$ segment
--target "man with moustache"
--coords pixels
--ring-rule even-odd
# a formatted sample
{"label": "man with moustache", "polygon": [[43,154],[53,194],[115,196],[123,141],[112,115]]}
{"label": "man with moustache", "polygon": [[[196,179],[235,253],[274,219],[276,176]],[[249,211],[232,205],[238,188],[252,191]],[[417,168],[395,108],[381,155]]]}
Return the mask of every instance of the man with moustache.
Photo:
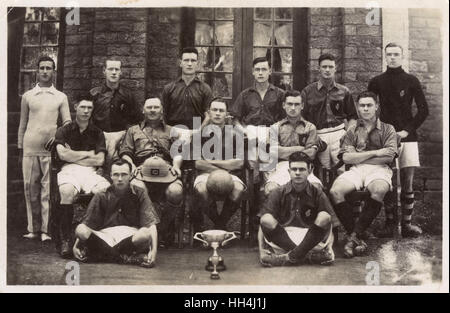
{"label": "man with moustache", "polygon": [[52,239],[48,234],[49,212],[49,197],[50,189],[49,174],[51,155],[45,148],[46,143],[56,134],[58,116],[64,124],[70,123],[71,119],[67,96],[63,93],[55,89],[52,83],[56,70],[54,60],[48,56],[41,56],[37,63],[38,68],[37,75],[38,82],[34,88],[24,93],[21,102],[21,110],[18,134],[19,166],[23,172],[25,200],[27,212],[28,232],[23,237],[29,239],[38,238],[40,233],[40,240],[45,241]]}
{"label": "man with moustache", "polygon": [[[141,169],[136,178],[131,181],[131,184],[142,188],[150,193],[150,198],[155,202],[161,203],[161,223],[158,225],[161,245],[170,245],[173,238],[173,233],[169,230],[181,208],[183,197],[183,188],[181,180],[181,167],[183,159],[181,155],[170,156],[170,149],[173,142],[180,137],[175,136],[171,136],[171,131],[174,132],[173,128],[165,123],[163,116],[163,108],[160,99],[156,97],[151,97],[144,103],[143,112],[145,119],[140,124],[130,127],[127,131],[119,150],[119,157],[131,164],[133,173],[134,173],[137,167]],[[164,167],[168,170],[166,177],[143,177],[144,169],[156,167]],[[149,184],[147,189],[146,183]]]}

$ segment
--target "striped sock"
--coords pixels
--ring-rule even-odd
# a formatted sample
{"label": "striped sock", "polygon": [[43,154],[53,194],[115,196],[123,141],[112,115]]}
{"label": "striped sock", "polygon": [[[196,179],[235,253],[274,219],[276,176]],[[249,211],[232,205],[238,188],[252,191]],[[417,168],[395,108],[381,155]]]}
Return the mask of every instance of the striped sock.
{"label": "striped sock", "polygon": [[414,206],[414,192],[405,192],[401,194],[402,210],[402,223],[405,224],[411,224],[412,214]]}

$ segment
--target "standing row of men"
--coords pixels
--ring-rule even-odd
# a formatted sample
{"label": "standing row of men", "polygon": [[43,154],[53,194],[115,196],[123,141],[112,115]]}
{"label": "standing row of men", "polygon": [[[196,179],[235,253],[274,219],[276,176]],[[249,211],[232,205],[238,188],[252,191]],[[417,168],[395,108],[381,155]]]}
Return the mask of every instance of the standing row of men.
{"label": "standing row of men", "polygon": [[[179,180],[181,161],[178,157],[171,159],[167,156],[172,142],[170,125],[181,124],[193,128],[193,117],[201,117],[203,125],[214,124],[223,130],[228,112],[234,117],[234,123],[244,131],[247,125],[277,126],[278,130],[279,157],[285,161],[267,176],[266,193],[273,210],[279,207],[279,193],[292,182],[293,190],[298,190],[295,180],[307,170],[309,184],[298,179],[300,187],[311,197],[320,182],[311,174],[310,161],[317,154],[323,166],[329,168],[338,163],[340,157],[348,164],[387,165],[397,153],[397,146],[391,147],[395,133],[403,139],[399,157],[402,170],[403,236],[411,236],[420,233],[420,229],[410,224],[414,198],[412,190],[413,167],[419,166],[416,130],[428,114],[427,105],[417,78],[401,70],[402,47],[390,43],[385,49],[389,70],[370,81],[369,88],[373,93],[360,94],[356,108],[348,88],[335,82],[336,61],[332,55],[322,55],[319,60],[320,80],[305,87],[301,93],[294,91],[285,92],[269,83],[271,68],[270,60],[258,58],[253,61],[254,86],[243,91],[229,108],[224,99],[213,99],[210,87],[196,77],[198,54],[196,48],[185,48],[180,55],[181,77],[164,88],[160,102],[156,97],[146,100],[143,111],[139,109],[132,93],[120,84],[121,61],[107,60],[104,67],[105,85],[91,90],[91,96],[80,99],[75,105],[76,119],[71,123],[67,97],[52,86],[52,78],[56,66],[48,56],[38,60],[38,85],[23,95],[19,131],[19,149],[23,149],[23,168],[29,232],[25,237],[35,239],[40,231],[42,240],[48,240],[48,180],[49,154],[44,148],[45,143],[56,133],[56,144],[58,155],[64,164],[57,178],[61,196],[60,214],[63,243],[60,254],[67,257],[71,250],[68,241],[67,226],[73,214],[72,200],[81,191],[97,193],[89,207],[87,220],[95,215],[97,220],[84,223],[87,228],[76,231],[79,241],[85,241],[98,231],[87,224],[105,228],[123,226],[134,227],[132,234],[141,231],[136,241],[134,235],[124,237],[123,229],[111,240],[109,246],[114,246],[127,239],[125,251],[130,251],[130,242],[155,241],[152,225],[159,223],[159,216],[170,216],[164,219],[170,222],[181,203],[183,187]],[[161,179],[164,197],[161,210],[158,215],[146,199],[136,212],[123,213],[122,192],[116,193],[114,223],[104,223],[107,215],[93,203],[104,203],[105,193],[118,191],[122,183],[112,176],[127,176],[119,173],[130,165],[129,175],[146,162],[149,168],[165,168],[171,172],[171,179]],[[361,243],[358,238],[361,226],[350,226],[347,220],[349,210],[342,199],[346,193],[363,186],[371,191],[369,216],[360,219],[364,226],[380,208],[390,184],[389,173],[381,177],[371,177],[371,169],[350,170],[336,181],[331,191],[336,213],[349,234],[347,248],[349,257]],[[214,178],[221,185],[227,185],[226,197],[232,202],[223,207],[229,220],[246,186],[238,178],[226,174],[242,167],[240,160],[200,160],[196,165],[200,171],[214,175],[199,176],[194,184],[200,200],[207,204],[214,195]],[[111,166],[112,185],[95,171],[104,162],[106,149],[104,133],[128,130],[118,152],[125,163]],[[308,206],[294,201],[290,209],[307,215],[320,228],[327,229],[329,222],[326,213],[329,205],[311,202],[315,210],[305,210]],[[261,216],[262,232],[270,243],[270,238],[288,238],[266,214]],[[383,234],[387,236],[392,234],[395,216],[391,206],[385,203],[387,222]],[[282,261],[302,259],[310,249],[304,247]],[[226,228],[226,222],[215,212],[210,212],[216,227]],[[305,238],[314,238],[307,246],[323,237],[314,226]],[[142,216],[152,216],[141,221],[120,216],[134,215],[138,210]],[[264,264],[279,263],[279,258],[265,257]],[[291,242],[287,247],[283,243],[278,246],[287,251],[295,251]],[[386,182],[383,186],[369,187],[370,183],[379,180]],[[414,99],[419,112],[413,117],[411,105]],[[56,132],[58,114],[65,125]],[[153,175],[140,170],[142,180]],[[156,249],[150,250],[148,259],[153,261]],[[395,130],[380,121],[392,124]],[[322,199],[320,192],[314,199]],[[379,111],[377,96],[381,101]],[[292,181],[286,181],[289,173]],[[96,210],[103,212],[100,218]],[[267,229],[276,230],[275,235]]]}

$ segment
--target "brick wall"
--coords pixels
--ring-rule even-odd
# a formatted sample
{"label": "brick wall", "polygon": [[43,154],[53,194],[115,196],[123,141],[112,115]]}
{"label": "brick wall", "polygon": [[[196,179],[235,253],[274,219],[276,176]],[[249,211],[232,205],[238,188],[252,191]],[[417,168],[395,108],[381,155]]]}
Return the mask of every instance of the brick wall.
{"label": "brick wall", "polygon": [[419,144],[422,167],[417,172],[415,183],[416,187],[415,189],[424,191],[422,194],[424,202],[438,200],[442,201],[442,160],[443,150],[442,141],[443,119],[442,115],[443,105],[442,56],[441,24],[442,20],[439,10],[431,9],[409,9],[409,42],[410,64],[410,73],[415,75],[422,84],[429,107],[429,116],[422,126],[418,130]]}
{"label": "brick wall", "polygon": [[180,44],[180,9],[176,8],[166,9],[158,9],[149,9],[148,22],[147,70],[147,79],[146,83],[147,89],[147,95],[152,94],[160,95],[165,84],[169,83],[179,75],[178,55]]}
{"label": "brick wall", "polygon": [[343,82],[355,96],[360,92],[367,89],[368,83],[373,77],[381,73],[382,69],[382,34],[381,25],[367,25],[366,21],[366,17],[369,11],[368,9],[356,8],[345,8],[343,11],[342,24],[343,22],[343,39],[344,47],[342,67],[343,77]]}
{"label": "brick wall", "polygon": [[318,59],[321,54],[326,53],[331,53],[336,57],[337,73],[336,72],[337,81],[340,82],[342,77],[342,67],[343,45],[342,39],[343,35],[342,18],[342,8],[312,8],[309,10],[310,14],[310,47],[308,84],[315,81],[319,78],[318,63]]}

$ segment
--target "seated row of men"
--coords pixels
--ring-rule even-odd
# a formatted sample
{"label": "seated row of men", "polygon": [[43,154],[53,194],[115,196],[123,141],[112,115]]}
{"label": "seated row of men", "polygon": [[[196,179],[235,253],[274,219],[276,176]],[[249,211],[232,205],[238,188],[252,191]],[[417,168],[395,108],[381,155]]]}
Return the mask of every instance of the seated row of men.
{"label": "seated row of men", "polygon": [[[158,98],[151,98],[145,102],[143,110],[146,118],[142,123],[129,128],[119,149],[120,160],[113,163],[111,167],[112,187],[103,176],[96,174],[96,167],[103,165],[106,148],[103,133],[89,121],[93,106],[93,102],[86,98],[75,105],[76,117],[75,121],[58,129],[55,138],[56,149],[63,164],[58,176],[58,182],[61,198],[59,212],[62,216],[61,230],[62,238],[61,255],[68,258],[72,249],[76,259],[85,260],[89,251],[97,258],[115,258],[124,262],[136,262],[132,253],[143,247],[149,251],[145,259],[136,259],[142,264],[154,264],[157,248],[157,233],[164,236],[170,234],[168,227],[174,220],[181,207],[183,188],[180,180],[182,159],[181,155],[175,155],[170,166],[171,127],[165,124],[162,118],[162,107]],[[261,248],[261,262],[266,265],[279,265],[286,261],[295,262],[303,260],[308,252],[319,244],[319,253],[311,256],[322,264],[334,261],[334,254],[332,248],[331,219],[333,209],[318,180],[312,174],[312,159],[308,150],[314,155],[319,143],[315,133],[315,126],[303,120],[301,113],[301,97],[297,91],[288,91],[283,104],[287,117],[275,125],[280,128],[279,139],[289,138],[289,130],[281,128],[288,124],[301,141],[287,145],[280,142],[280,158],[289,160],[280,162],[269,177],[265,186],[271,186],[267,202],[261,209],[261,231],[268,243],[279,249],[290,252],[286,254],[267,253],[267,249]],[[345,248],[346,256],[353,256],[353,251],[363,252],[365,244],[359,237],[369,226],[380,210],[385,193],[390,189],[392,172],[388,166],[397,152],[397,139],[393,127],[378,120],[376,114],[378,106],[374,93],[366,92],[358,97],[358,109],[361,119],[347,131],[342,144],[340,153],[344,162],[355,165],[336,180],[331,190],[336,213],[349,235]],[[216,229],[226,229],[227,223],[238,207],[246,186],[238,176],[229,174],[242,168],[243,161],[233,157],[227,160],[203,159],[195,161],[198,174],[193,185],[199,200],[191,213],[194,223],[200,223],[204,213],[212,220]],[[83,222],[76,229],[76,243],[71,250],[70,241],[74,197],[80,192],[94,193]],[[366,187],[372,195],[357,224],[353,225],[352,207],[345,202],[345,194],[362,187]],[[211,102],[209,110],[210,122],[225,132],[227,105],[222,99],[216,99]],[[161,209],[157,212],[148,194],[153,189],[166,194]],[[215,200],[225,200],[220,215],[214,204]],[[165,167],[165,176],[152,172],[156,164],[161,171]],[[137,165],[139,169],[135,178],[131,179]],[[147,185],[142,181],[159,182]],[[287,167],[278,165],[287,163]],[[226,148],[224,143],[220,148]]]}
{"label": "seated row of men", "polygon": [[[195,48],[185,48],[180,55],[181,77],[164,88],[161,100],[154,98],[147,100],[143,110],[146,119],[134,127],[139,115],[129,93],[119,83],[121,62],[109,60],[105,62],[106,85],[92,90],[93,101],[79,101],[76,105],[76,120],[57,130],[56,139],[58,155],[65,164],[58,175],[61,197],[60,221],[67,226],[72,217],[74,196],[81,191],[97,193],[109,186],[109,182],[96,173],[95,167],[104,163],[106,148],[102,132],[127,131],[119,151],[119,157],[131,167],[130,175],[135,175],[135,167],[141,167],[132,183],[148,190],[153,200],[157,199],[162,205],[157,207],[154,215],[161,219],[160,229],[166,233],[178,211],[182,201],[183,187],[179,179],[182,159],[178,156],[171,158],[169,151],[175,138],[170,137],[171,127],[163,122],[168,120],[170,125],[183,124],[192,127],[192,117],[202,116],[203,125],[216,124],[223,130],[229,112],[234,117],[233,124],[245,134],[251,125],[275,125],[278,130],[278,156],[285,162],[280,162],[276,169],[266,174],[265,191],[269,198],[278,190],[289,184],[289,158],[300,152],[312,159],[317,155],[324,167],[329,168],[338,162],[340,156],[347,164],[386,165],[392,161],[391,151],[387,154],[384,124],[371,115],[374,107],[378,109],[377,96],[373,94],[360,95],[356,108],[348,88],[334,82],[335,62],[333,55],[322,55],[319,60],[321,80],[307,86],[302,92],[292,91],[285,92],[269,83],[271,71],[270,61],[265,58],[256,58],[253,63],[254,86],[243,91],[229,109],[225,100],[212,101],[212,93],[208,85],[196,78],[196,68],[198,53]],[[247,186],[235,174],[242,166],[242,161],[232,156],[227,160],[196,160],[196,166],[199,174],[194,183],[200,206],[213,222],[216,228],[226,228],[227,222],[237,209]],[[399,79],[404,86],[400,93],[401,105],[410,107],[413,96],[420,111],[414,118],[409,114],[398,116],[383,108],[380,115],[385,121],[391,119],[403,141],[415,141],[415,130],[427,115],[426,103],[423,97],[417,97],[417,82],[399,69],[398,60],[402,50],[398,45],[393,44],[385,49],[389,65],[396,69],[388,75],[399,75],[394,79]],[[343,195],[355,189],[388,179],[389,174],[375,176],[386,171],[372,171],[371,166],[357,166],[335,182],[330,194],[335,205],[335,212],[350,235],[345,253],[351,257],[354,250],[360,251],[364,245],[357,237],[362,227],[352,226],[348,219],[349,211]],[[406,194],[408,208],[403,220],[405,234],[417,232],[410,223],[412,207],[411,197],[412,179],[408,171]],[[379,211],[378,205],[383,199],[386,183],[369,189],[372,195],[367,204],[374,212]],[[391,101],[383,83],[387,80],[383,77],[370,83],[369,89],[376,91],[382,101]],[[33,105],[31,97],[45,96],[50,97],[43,88],[22,99],[22,113],[25,107]],[[48,63],[54,68],[54,62],[39,61],[39,79],[49,78],[44,67],[41,74],[41,65]],[[60,249],[63,256],[70,255],[70,244],[64,239]],[[211,204],[218,198],[226,199],[222,211]],[[315,189],[321,181],[308,173],[308,180]],[[194,225],[202,225],[202,215],[193,212]],[[404,145],[403,155],[414,155],[414,147]],[[418,164],[418,160],[406,157],[407,169]],[[62,238],[68,238],[68,227],[61,226]],[[278,263],[277,258],[266,257],[265,264]],[[340,141],[354,144],[353,149],[341,147]],[[263,233],[274,225],[269,223],[265,225],[261,220]],[[139,178],[157,184],[146,185],[139,182]],[[350,173],[361,178],[355,184]],[[392,213],[386,212],[392,227]],[[28,121],[33,121],[31,114],[37,110],[30,110]],[[368,126],[363,122],[370,115]],[[165,172],[165,176],[151,174]],[[415,86],[406,86],[403,80]],[[29,229],[35,228],[29,220]],[[26,192],[30,188],[25,181]],[[26,193],[26,199],[34,196]],[[361,220],[370,220],[369,216]]]}

